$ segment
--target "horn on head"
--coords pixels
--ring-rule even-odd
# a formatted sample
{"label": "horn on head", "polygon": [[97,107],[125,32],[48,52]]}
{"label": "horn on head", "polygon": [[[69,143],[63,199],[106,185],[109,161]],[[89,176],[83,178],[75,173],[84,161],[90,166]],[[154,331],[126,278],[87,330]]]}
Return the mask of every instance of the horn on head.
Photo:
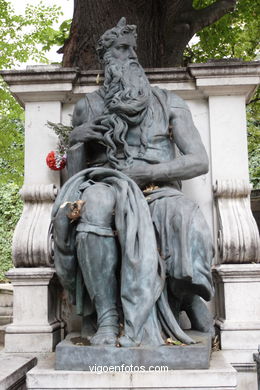
{"label": "horn on head", "polygon": [[117,24],[117,27],[121,27],[121,28],[126,26],[126,18],[124,17],[122,17]]}

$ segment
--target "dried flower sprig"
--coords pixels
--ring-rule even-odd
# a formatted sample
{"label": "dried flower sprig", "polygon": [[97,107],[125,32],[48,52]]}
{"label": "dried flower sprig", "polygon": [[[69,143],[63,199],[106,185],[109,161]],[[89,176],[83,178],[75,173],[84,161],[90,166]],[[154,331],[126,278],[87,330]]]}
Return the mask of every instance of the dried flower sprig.
{"label": "dried flower sprig", "polygon": [[68,126],[64,125],[61,123],[55,123],[48,121],[47,122],[47,126],[54,131],[57,136],[58,136],[58,140],[57,151],[59,155],[65,155],[69,147],[69,135],[73,128],[72,126]]}

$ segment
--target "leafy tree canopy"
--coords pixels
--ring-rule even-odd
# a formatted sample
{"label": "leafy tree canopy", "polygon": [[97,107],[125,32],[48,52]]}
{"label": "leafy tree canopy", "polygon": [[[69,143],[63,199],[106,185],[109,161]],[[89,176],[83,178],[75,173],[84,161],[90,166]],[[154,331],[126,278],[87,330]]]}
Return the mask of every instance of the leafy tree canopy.
{"label": "leafy tree canopy", "polygon": [[[236,58],[246,61],[255,60],[260,53],[259,39],[260,23],[259,14],[260,16],[260,2],[248,0],[238,0],[234,12],[228,13],[216,22],[203,29],[196,34],[199,39],[198,43],[188,46],[185,53],[186,62],[206,62],[211,59]],[[193,0],[193,6],[198,9],[206,7],[215,2],[212,0]]]}
{"label": "leafy tree canopy", "polygon": [[0,65],[1,69],[14,67],[21,63],[27,62],[29,59],[41,62],[48,62],[41,44],[48,41],[47,36],[55,34],[52,26],[54,22],[58,22],[59,18],[62,13],[61,8],[54,5],[53,7],[46,7],[42,1],[37,6],[27,5],[25,11],[25,15],[16,15],[12,6],[7,0],[0,0],[0,52],[1,50]]}
{"label": "leafy tree canopy", "polygon": [[2,184],[0,187],[0,283],[6,279],[4,274],[11,268],[12,264],[12,260],[11,251],[13,231],[15,226],[19,220],[22,209],[22,202],[19,195],[19,187],[17,184],[11,183]]}
{"label": "leafy tree canopy", "polygon": [[251,102],[247,107],[247,124],[248,144],[249,166],[250,181],[253,185],[253,189],[260,189],[260,88],[259,88]]}

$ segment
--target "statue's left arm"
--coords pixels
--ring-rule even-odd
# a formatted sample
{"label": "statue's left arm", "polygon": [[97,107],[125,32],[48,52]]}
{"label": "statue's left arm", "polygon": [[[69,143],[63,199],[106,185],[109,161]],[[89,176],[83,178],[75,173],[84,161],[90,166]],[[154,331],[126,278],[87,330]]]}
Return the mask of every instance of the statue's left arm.
{"label": "statue's left arm", "polygon": [[145,166],[135,167],[131,170],[130,168],[126,173],[136,181],[139,185],[143,186],[149,183],[166,182],[175,180],[183,180],[190,179],[208,172],[208,157],[199,133],[195,126],[189,109],[184,101],[180,98],[173,94],[171,94],[169,100],[173,100],[169,105],[169,125],[172,130],[174,141],[180,151],[181,155],[170,161]]}
{"label": "statue's left arm", "polygon": [[191,113],[185,102],[181,99],[172,94],[175,97],[170,108],[169,124],[172,129],[173,138],[176,145],[181,153],[181,155],[172,161],[155,165],[153,168],[153,178],[155,182],[162,179],[173,179],[186,180],[207,173],[209,163],[207,154],[199,133],[194,124]]}

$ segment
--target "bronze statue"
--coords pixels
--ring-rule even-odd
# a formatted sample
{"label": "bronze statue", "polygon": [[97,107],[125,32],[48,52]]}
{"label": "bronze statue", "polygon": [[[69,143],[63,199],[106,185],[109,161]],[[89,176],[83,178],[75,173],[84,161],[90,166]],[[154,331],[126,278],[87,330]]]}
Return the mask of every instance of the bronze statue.
{"label": "bronze statue", "polygon": [[[72,302],[77,305],[78,313],[84,316],[84,332],[89,335],[91,344],[97,345],[108,344],[126,347],[144,345],[162,345],[167,337],[177,338],[185,343],[192,343],[192,339],[183,332],[178,323],[180,311],[186,311],[193,329],[208,332],[212,330],[212,319],[202,299],[210,301],[213,291],[210,268],[213,256],[213,247],[208,226],[197,205],[182,194],[180,181],[208,173],[208,157],[185,101],[173,93],[156,87],[152,88],[136,56],[136,26],[126,24],[123,17],[114,28],[105,32],[98,43],[97,52],[105,68],[105,84],[96,91],[85,96],[75,106],[73,117],[73,130],[70,136],[71,147],[68,159],[70,178],[63,186],[56,201],[53,212],[55,248],[55,265],[62,284],[69,292]],[[82,206],[77,219],[70,220],[68,216],[69,203],[80,201]]]}

